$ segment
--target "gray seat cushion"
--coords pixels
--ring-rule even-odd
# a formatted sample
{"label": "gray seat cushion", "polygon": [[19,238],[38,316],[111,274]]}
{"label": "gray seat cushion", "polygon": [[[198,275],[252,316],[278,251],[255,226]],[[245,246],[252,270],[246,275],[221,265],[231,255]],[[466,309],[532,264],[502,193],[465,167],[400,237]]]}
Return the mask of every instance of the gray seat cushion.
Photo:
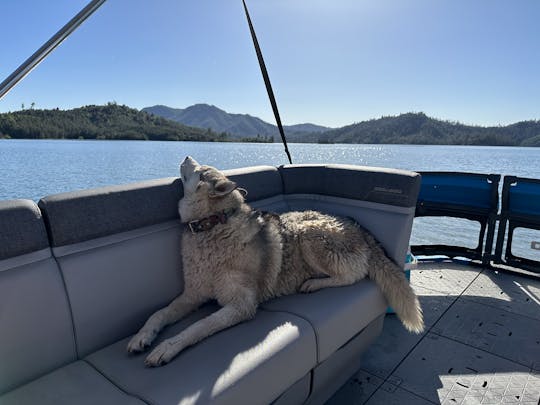
{"label": "gray seat cushion", "polygon": [[65,247],[53,248],[62,271],[66,288],[71,304],[78,354],[81,358],[136,332],[143,322],[154,312],[170,303],[182,290],[182,265],[180,253],[181,241],[181,229],[176,221],[166,223],[83,242]]}
{"label": "gray seat cushion", "polygon": [[78,361],[59,369],[6,394],[0,397],[0,405],[27,405],[31,404],[50,405],[70,405],[74,404],[81,405],[96,405],[119,404],[141,405],[145,403],[132,396],[127,395],[111,383],[88,364],[82,361]]}
{"label": "gray seat cushion", "polygon": [[46,230],[42,218],[41,214],[37,206],[34,202],[27,200],[8,200],[4,201],[0,201],[0,260],[5,259],[40,250],[49,247]]}
{"label": "gray seat cushion", "polygon": [[[238,404],[242,403],[265,404],[275,399],[293,383],[307,374],[316,364],[316,345],[314,332],[308,322],[291,314],[259,311],[255,318],[214,335],[185,350],[169,364],[158,368],[145,368],[144,363],[145,354],[130,356],[126,353],[127,338],[86,357],[87,361],[123,390],[153,404],[212,403]],[[157,342],[176,334],[190,324],[216,310],[218,306],[208,305],[162,332]]]}
{"label": "gray seat cushion", "polygon": [[248,191],[246,198],[247,202],[268,198],[277,195],[282,194],[283,190],[281,177],[277,168],[272,166],[256,166],[250,167],[228,170],[223,173],[240,186]]}
{"label": "gray seat cushion", "polygon": [[69,308],[59,271],[49,252],[49,258],[6,270],[0,272],[0,393],[6,391],[51,371],[76,359],[74,337]]}
{"label": "gray seat cushion", "polygon": [[283,193],[288,194],[318,194],[385,204],[403,207],[415,207],[421,181],[421,177],[418,173],[402,170],[334,164],[327,165],[290,165],[280,166],[279,170],[283,180]]}
{"label": "gray seat cushion", "polygon": [[58,194],[45,197],[38,202],[46,222],[52,247],[59,247],[132,230],[147,226],[179,219],[177,204],[183,192],[181,180],[174,178],[166,178],[135,183]]}
{"label": "gray seat cushion", "polygon": [[58,266],[51,255],[46,232],[41,215],[35,203],[24,200],[0,201],[0,394],[41,376],[74,360],[76,356],[72,322],[67,298]]}
{"label": "gray seat cushion", "polygon": [[313,327],[317,336],[318,356],[318,363],[323,361],[352,338],[380,315],[386,312],[387,305],[385,299],[377,286],[371,280],[363,280],[355,284],[344,287],[324,289],[310,294],[284,296],[270,301],[262,305],[263,309],[268,310],[288,312],[307,320]]}

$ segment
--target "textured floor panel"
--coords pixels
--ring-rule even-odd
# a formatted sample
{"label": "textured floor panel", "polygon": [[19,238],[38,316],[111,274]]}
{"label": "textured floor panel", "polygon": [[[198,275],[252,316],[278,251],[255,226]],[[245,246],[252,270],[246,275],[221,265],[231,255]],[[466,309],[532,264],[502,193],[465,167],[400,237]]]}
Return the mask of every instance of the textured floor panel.
{"label": "textured floor panel", "polygon": [[440,402],[445,405],[458,404],[488,404],[513,403],[537,405],[540,397],[540,379],[530,374],[518,373],[516,374],[508,373],[504,375],[498,374],[469,376],[455,380],[445,379],[445,388],[439,391],[439,397],[445,396]]}
{"label": "textured floor panel", "polygon": [[417,286],[413,286],[414,290],[418,297],[423,311],[425,324],[427,327],[432,326],[455,300],[456,300],[457,296],[451,295],[444,293]]}
{"label": "textured floor panel", "polygon": [[[503,403],[540,404],[540,375],[531,371],[529,365],[539,371],[540,365],[536,336],[540,319],[540,281],[486,270],[481,275],[478,268],[450,263],[420,263],[418,270],[411,271],[411,282],[421,302],[425,315],[426,325],[433,328],[434,333],[419,336],[408,333],[395,316],[387,316],[382,334],[363,356],[361,366],[379,384],[385,380],[370,398],[368,404],[428,404],[428,400],[438,404],[488,404]],[[343,403],[360,404],[365,401],[368,390],[364,391],[350,385],[333,404]],[[499,355],[486,353],[496,351]],[[472,346],[482,347],[482,351]],[[450,336],[446,338],[437,334]]]}
{"label": "textured floor panel", "polygon": [[486,270],[463,293],[463,297],[478,302],[488,304],[507,311],[531,317],[540,320],[540,280],[536,280],[516,275]]}
{"label": "textured floor panel", "polygon": [[[391,382],[409,391],[434,402],[449,403],[488,403],[490,397],[498,398],[502,401],[520,401],[527,393],[527,398],[536,395],[540,400],[540,389],[536,394],[532,394],[539,386],[539,378],[531,374],[528,368],[516,363],[482,351],[458,342],[429,333],[399,367],[391,377]],[[514,390],[513,385],[522,384]]]}
{"label": "textured floor panel", "polygon": [[426,400],[398,387],[389,383],[385,383],[370,399],[366,404],[369,405],[430,405],[433,403]]}
{"label": "textured floor panel", "polygon": [[327,405],[359,404],[364,404],[368,399],[382,384],[383,380],[367,372],[360,370],[340,388],[326,404]]}
{"label": "textured floor panel", "polygon": [[424,263],[419,265],[417,270],[411,270],[411,285],[441,292],[452,295],[458,295],[462,293],[481,270],[481,269],[470,266],[457,265],[452,263],[442,262],[444,263],[429,263],[429,265]]}
{"label": "textured floor panel", "polygon": [[423,336],[410,333],[405,329],[399,320],[395,315],[386,315],[382,333],[379,337],[368,349],[362,356],[361,363],[361,369],[365,370],[372,374],[381,378],[385,378],[389,376],[393,370],[406,355]]}
{"label": "textured floor panel", "polygon": [[497,308],[484,305],[475,302],[459,299],[433,328],[432,332],[457,340],[461,342],[517,362],[528,367],[535,367],[540,366],[540,321],[526,317],[520,316]]}

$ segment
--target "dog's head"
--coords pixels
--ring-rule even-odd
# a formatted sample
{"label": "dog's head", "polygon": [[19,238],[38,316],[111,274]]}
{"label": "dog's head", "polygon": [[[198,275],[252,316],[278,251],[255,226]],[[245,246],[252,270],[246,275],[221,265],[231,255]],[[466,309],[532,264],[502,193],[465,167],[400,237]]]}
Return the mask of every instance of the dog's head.
{"label": "dog's head", "polygon": [[200,219],[217,213],[225,210],[237,208],[244,202],[243,194],[238,190],[236,183],[228,179],[223,173],[211,166],[201,165],[189,156],[185,158],[180,167],[181,179],[183,183],[184,195],[182,199],[180,199],[178,207],[182,222],[187,222]]}

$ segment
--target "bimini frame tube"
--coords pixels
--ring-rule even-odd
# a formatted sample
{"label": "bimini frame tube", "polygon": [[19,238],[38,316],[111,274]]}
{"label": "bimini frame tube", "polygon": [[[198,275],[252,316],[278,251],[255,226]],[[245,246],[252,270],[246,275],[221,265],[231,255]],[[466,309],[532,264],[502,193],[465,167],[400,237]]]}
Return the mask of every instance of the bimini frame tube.
{"label": "bimini frame tube", "polygon": [[264,60],[256,35],[248,10],[245,0],[242,0],[245,13],[256,53],[260,68],[266,88],[276,121],[276,122],[289,163],[292,164],[292,159],[288,147],[278,108]]}
{"label": "bimini frame tube", "polygon": [[74,17],[23,63],[9,76],[0,84],[0,99],[6,94],[33,69],[43,60],[77,28],[103,4],[107,0],[92,0]]}

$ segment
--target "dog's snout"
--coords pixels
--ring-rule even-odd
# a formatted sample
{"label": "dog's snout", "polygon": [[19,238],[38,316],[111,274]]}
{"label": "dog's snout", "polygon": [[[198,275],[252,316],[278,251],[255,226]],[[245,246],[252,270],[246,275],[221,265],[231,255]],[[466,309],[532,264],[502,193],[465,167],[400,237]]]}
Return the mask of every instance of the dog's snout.
{"label": "dog's snout", "polygon": [[190,156],[187,156],[181,164],[180,169],[181,174],[184,180],[192,174],[198,166],[200,166],[197,161]]}
{"label": "dog's snout", "polygon": [[199,166],[198,162],[193,158],[190,156],[186,156],[182,164],[182,166],[186,165],[187,166]]}

